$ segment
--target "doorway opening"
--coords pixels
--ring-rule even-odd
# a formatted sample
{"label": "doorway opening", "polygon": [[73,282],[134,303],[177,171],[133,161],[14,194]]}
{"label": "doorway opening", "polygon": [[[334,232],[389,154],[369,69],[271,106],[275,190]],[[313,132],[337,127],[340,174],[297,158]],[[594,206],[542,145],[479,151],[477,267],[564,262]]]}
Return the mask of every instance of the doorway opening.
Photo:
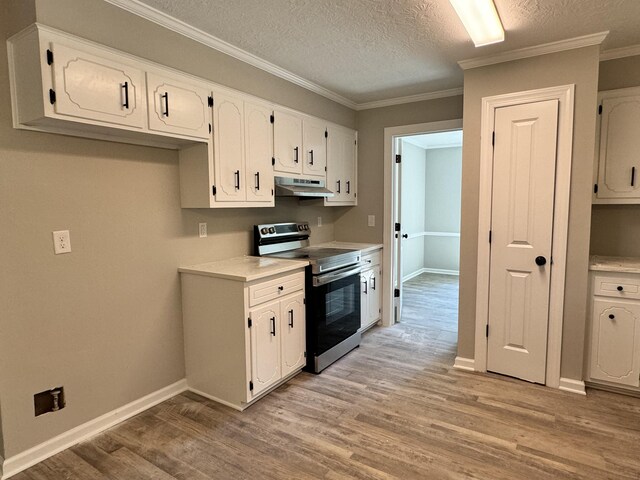
{"label": "doorway opening", "polygon": [[461,191],[462,153],[462,129],[415,134],[396,137],[396,216],[393,228],[397,237],[396,266],[398,280],[400,304],[394,320],[428,327],[430,331],[447,332],[455,338],[457,332]]}

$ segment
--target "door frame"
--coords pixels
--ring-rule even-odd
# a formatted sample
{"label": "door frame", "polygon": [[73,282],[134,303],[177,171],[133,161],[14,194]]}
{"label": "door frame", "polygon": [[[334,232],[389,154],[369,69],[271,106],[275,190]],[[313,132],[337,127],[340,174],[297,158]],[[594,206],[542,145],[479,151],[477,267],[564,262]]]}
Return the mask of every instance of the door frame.
{"label": "door frame", "polygon": [[557,99],[559,103],[555,190],[553,215],[552,254],[552,266],[550,282],[549,317],[547,342],[546,385],[555,388],[560,388],[560,375],[565,284],[572,157],[573,126],[575,84],[532,90],[482,98],[481,123],[480,179],[479,202],[478,247],[476,298],[475,350],[474,371],[486,372],[488,342],[485,332],[489,319],[489,299],[490,249],[489,236],[492,212],[493,152],[492,137],[494,129],[495,112],[497,108],[541,101]]}
{"label": "door frame", "polygon": [[390,127],[384,128],[384,200],[383,241],[383,272],[390,272],[383,275],[382,326],[392,326],[395,322],[394,312],[395,304],[393,293],[394,287],[394,260],[397,254],[396,250],[395,233],[393,226],[395,205],[397,201],[396,188],[396,173],[394,155],[394,147],[397,139],[407,136],[454,130],[463,130],[463,119],[450,120]]}

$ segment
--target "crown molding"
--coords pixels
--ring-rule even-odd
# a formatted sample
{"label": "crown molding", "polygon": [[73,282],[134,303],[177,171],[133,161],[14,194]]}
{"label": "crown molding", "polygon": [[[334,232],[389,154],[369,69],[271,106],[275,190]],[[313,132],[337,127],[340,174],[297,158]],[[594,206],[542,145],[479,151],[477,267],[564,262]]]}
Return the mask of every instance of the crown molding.
{"label": "crown molding", "polygon": [[610,32],[607,31],[568,39],[514,50],[503,52],[496,54],[482,57],[459,61],[458,64],[464,70],[516,60],[542,55],[600,44]]}
{"label": "crown molding", "polygon": [[632,56],[640,55],[640,45],[633,45],[629,46],[613,49],[603,51],[600,55],[600,61],[604,61],[622,58]]}
{"label": "crown molding", "polygon": [[352,109],[356,109],[356,103],[330,90],[276,65],[205,32],[154,8],[135,0],[105,0],[106,2],[189,38],[232,57],[306,89]]}
{"label": "crown molding", "polygon": [[368,102],[356,104],[355,108],[357,111],[392,106],[402,104],[411,103],[442,98],[461,95],[463,94],[463,87],[456,88],[425,93],[406,96],[388,99]]}

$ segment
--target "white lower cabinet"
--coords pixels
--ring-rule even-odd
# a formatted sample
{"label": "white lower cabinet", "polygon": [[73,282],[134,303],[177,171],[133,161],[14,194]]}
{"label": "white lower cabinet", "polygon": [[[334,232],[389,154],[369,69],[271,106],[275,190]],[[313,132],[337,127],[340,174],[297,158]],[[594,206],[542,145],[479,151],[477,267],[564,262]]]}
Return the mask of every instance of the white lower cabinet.
{"label": "white lower cabinet", "polygon": [[381,318],[381,279],[382,273],[380,259],[381,261],[381,254],[379,250],[377,251],[363,254],[362,262],[366,265],[361,274],[361,330],[365,330],[376,324]]}
{"label": "white lower cabinet", "polygon": [[640,274],[632,274],[600,272],[591,272],[591,304],[589,350],[587,370],[587,381],[610,386],[626,387],[640,387],[640,299],[638,299],[638,287],[640,283]]}
{"label": "white lower cabinet", "polygon": [[187,382],[190,389],[206,397],[237,409],[242,410],[274,387],[284,382],[301,370],[306,363],[306,336],[304,282],[304,270],[300,269],[293,273],[272,276],[249,282],[182,272],[183,321],[184,325],[186,372]]}

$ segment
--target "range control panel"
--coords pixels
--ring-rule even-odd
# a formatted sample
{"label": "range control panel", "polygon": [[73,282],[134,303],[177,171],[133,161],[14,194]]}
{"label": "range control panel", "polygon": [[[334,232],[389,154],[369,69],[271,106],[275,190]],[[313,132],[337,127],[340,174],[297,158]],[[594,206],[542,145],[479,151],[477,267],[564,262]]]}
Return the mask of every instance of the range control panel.
{"label": "range control panel", "polygon": [[309,223],[305,222],[300,223],[288,223],[270,224],[256,225],[255,228],[260,237],[265,238],[276,238],[280,236],[288,236],[295,235],[308,236],[310,233]]}

